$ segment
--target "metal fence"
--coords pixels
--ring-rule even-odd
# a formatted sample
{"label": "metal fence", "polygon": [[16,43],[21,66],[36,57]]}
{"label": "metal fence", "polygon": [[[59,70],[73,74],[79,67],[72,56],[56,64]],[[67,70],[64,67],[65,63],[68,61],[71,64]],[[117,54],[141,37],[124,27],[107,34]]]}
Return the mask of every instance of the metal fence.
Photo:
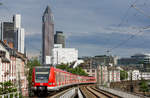
{"label": "metal fence", "polygon": [[14,92],[12,93],[11,93],[0,95],[0,98],[22,98],[20,96],[20,92]]}

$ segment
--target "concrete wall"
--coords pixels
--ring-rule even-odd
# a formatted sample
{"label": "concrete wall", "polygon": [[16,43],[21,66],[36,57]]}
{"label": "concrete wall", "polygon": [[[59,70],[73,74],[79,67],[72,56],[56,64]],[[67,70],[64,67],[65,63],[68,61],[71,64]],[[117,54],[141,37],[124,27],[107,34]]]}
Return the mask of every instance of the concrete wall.
{"label": "concrete wall", "polygon": [[124,92],[117,90],[115,90],[110,88],[100,87],[102,86],[98,87],[102,90],[109,92],[124,98],[149,98],[147,97],[138,95],[134,95],[130,93]]}

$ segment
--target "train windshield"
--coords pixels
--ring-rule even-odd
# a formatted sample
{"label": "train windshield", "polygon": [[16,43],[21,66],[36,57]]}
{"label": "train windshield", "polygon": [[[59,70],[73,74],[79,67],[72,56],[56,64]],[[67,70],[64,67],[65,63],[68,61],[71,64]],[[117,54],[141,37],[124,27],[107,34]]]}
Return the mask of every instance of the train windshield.
{"label": "train windshield", "polygon": [[50,68],[35,68],[35,79],[37,83],[47,83],[48,81]]}

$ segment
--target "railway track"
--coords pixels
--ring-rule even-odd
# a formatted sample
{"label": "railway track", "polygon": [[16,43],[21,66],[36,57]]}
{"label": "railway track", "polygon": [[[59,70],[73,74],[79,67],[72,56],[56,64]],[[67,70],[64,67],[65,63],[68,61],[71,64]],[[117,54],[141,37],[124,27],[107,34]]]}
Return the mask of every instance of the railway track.
{"label": "railway track", "polygon": [[82,94],[84,98],[122,98],[118,96],[104,91],[100,90],[95,87],[91,86],[81,86],[80,89]]}
{"label": "railway track", "polygon": [[39,97],[40,96],[29,97],[32,98],[58,98],[70,90],[74,88],[65,88],[67,89],[63,89],[55,92],[56,91],[51,92],[46,95],[41,96]]}
{"label": "railway track", "polygon": [[[79,88],[82,94],[83,98],[122,98],[118,96],[104,91],[96,88],[95,85],[81,85],[83,86],[79,86]],[[34,96],[36,97],[30,97],[33,98],[58,98],[64,94],[72,89],[73,88],[67,88],[69,89],[64,89],[56,92],[52,92],[48,94],[49,95],[44,97],[40,97]]]}

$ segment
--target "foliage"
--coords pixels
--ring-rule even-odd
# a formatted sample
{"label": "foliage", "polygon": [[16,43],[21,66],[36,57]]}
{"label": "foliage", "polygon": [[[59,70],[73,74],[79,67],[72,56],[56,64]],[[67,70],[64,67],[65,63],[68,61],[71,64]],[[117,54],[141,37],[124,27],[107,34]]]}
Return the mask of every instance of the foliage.
{"label": "foliage", "polygon": [[120,70],[120,80],[124,80],[128,78],[128,73],[125,71]]}
{"label": "foliage", "polygon": [[139,61],[138,64],[144,64],[146,62],[142,61]]}
{"label": "foliage", "polygon": [[68,65],[63,64],[55,67],[57,68],[68,71],[68,72],[79,75],[88,76],[88,74],[80,67],[73,68],[69,68]]}
{"label": "foliage", "polygon": [[142,78],[140,85],[140,91],[144,92],[148,92],[149,90],[147,81],[146,81],[143,79]]}
{"label": "foliage", "polygon": [[41,65],[39,61],[35,58],[35,59],[30,60],[27,62],[27,66],[29,70],[28,74],[28,78],[29,86],[30,88],[32,81],[32,71],[33,67],[38,66],[40,66]]}
{"label": "foliage", "polygon": [[8,82],[4,82],[2,83],[1,81],[0,86],[0,95],[3,94],[11,93],[12,92],[16,92],[17,90],[16,86],[15,88],[14,85],[10,82],[12,81],[6,81]]}

